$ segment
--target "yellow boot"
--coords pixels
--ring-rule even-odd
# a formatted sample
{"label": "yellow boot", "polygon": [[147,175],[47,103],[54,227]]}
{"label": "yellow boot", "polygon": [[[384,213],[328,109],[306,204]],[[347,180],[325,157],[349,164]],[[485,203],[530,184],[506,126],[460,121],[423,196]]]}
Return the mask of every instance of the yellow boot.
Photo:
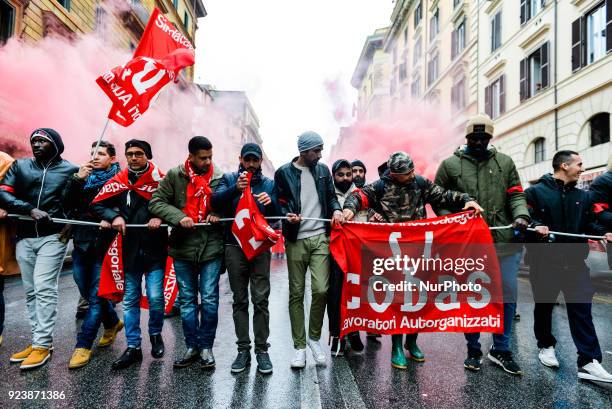
{"label": "yellow boot", "polygon": [[88,364],[91,358],[92,353],[91,349],[81,348],[76,348],[69,363],[69,369],[75,369],[80,368]]}
{"label": "yellow boot", "polygon": [[12,355],[10,358],[10,362],[13,363],[17,363],[22,362],[31,354],[32,350],[32,345],[28,345],[25,349]]}
{"label": "yellow boot", "polygon": [[115,326],[105,330],[101,338],[98,343],[98,347],[107,347],[111,345],[114,341],[118,332],[124,328],[124,324],[122,320],[119,320]]}
{"label": "yellow boot", "polygon": [[49,348],[35,347],[29,355],[21,364],[20,369],[32,369],[40,367],[44,365],[49,359],[51,355],[51,352]]}

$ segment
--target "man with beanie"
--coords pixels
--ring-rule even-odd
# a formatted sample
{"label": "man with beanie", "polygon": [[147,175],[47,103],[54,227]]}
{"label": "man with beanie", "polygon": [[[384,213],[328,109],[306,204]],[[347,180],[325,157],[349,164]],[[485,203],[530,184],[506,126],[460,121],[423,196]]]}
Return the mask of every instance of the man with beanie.
{"label": "man with beanie", "polygon": [[[213,154],[211,142],[205,136],[194,136],[188,143],[188,156],[184,163],[170,170],[160,184],[149,205],[150,211],[173,226],[170,238],[170,256],[173,257],[178,286],[178,301],[185,340],[187,348],[184,354],[174,362],[174,368],[184,368],[199,360],[201,368],[215,368],[215,359],[212,351],[218,322],[219,282],[223,253],[223,226],[217,224],[219,217],[213,211],[211,204],[212,192],[219,185],[223,172],[212,162]],[[214,223],[209,226],[194,227],[196,223]]]}
{"label": "man with beanie", "polygon": [[353,182],[357,188],[361,188],[365,185],[367,169],[364,163],[360,159],[356,159],[351,162],[351,166],[353,178]]}
{"label": "man with beanie", "polygon": [[[336,196],[333,181],[328,167],[319,162],[323,148],[323,139],[316,132],[308,131],[298,136],[298,148],[300,155],[278,169],[275,174],[275,183],[281,216],[287,216],[282,228],[286,243],[287,262],[289,278],[289,310],[295,354],[291,362],[291,368],[304,368],[306,361],[306,343],[310,347],[317,364],[322,365],[326,364],[326,357],[319,342],[325,311],[329,277],[330,261],[329,242],[330,224],[319,219],[332,219],[333,224],[345,222]],[[308,343],[305,334],[304,298],[306,271],[310,268],[312,297],[309,320]]]}
{"label": "man with beanie", "polygon": [[[504,334],[493,334],[493,345],[487,356],[493,362],[510,374],[521,375],[522,371],[513,358],[510,348],[510,338],[512,331],[512,322],[516,312],[517,279],[522,247],[521,243],[514,243],[515,231],[524,232],[528,225],[530,218],[521,182],[513,160],[508,156],[499,152],[489,144],[494,132],[493,122],[487,115],[477,115],[469,121],[466,127],[467,144],[457,149],[454,154],[442,162],[437,172],[435,183],[447,189],[452,189],[467,193],[484,206],[484,219],[490,227],[500,227],[512,225],[513,229],[498,229],[491,232],[496,245],[496,249],[502,276],[504,309]],[[468,351],[464,366],[468,370],[476,371],[480,370],[482,359],[481,345],[479,341],[480,333],[465,333]],[[435,209],[438,214],[444,214],[457,210],[447,206],[439,206]]]}
{"label": "man with beanie", "polygon": [[[151,345],[151,355],[155,358],[161,358],[164,353],[164,344],[161,336],[164,314],[163,283],[167,257],[167,248],[168,236],[166,228],[160,228],[162,220],[151,214],[147,207],[163,176],[162,172],[149,160],[153,158],[150,144],[145,141],[133,139],[125,143],[125,153],[129,167],[119,172],[105,184],[94,199],[90,208],[94,215],[111,225],[112,229],[123,235],[122,255],[125,278],[125,290],[123,306],[127,348],[120,358],[112,364],[113,369],[125,368],[142,360],[140,321],[141,282],[144,275],[149,308],[149,323],[148,327]],[[126,224],[145,224],[146,228],[126,228]]]}
{"label": "man with beanie", "polygon": [[[380,179],[371,184],[365,185],[363,189],[352,193],[344,204],[344,215],[347,220],[351,220],[361,210],[365,208],[371,208],[381,215],[383,222],[392,223],[424,219],[427,217],[425,207],[428,203],[433,206],[450,206],[463,209],[474,209],[477,215],[482,209],[474,199],[468,194],[446,189],[415,173],[414,163],[407,153],[399,151],[391,154],[386,164],[381,170],[385,168]],[[392,348],[391,363],[393,367],[400,369],[407,369],[407,361],[402,348],[402,334],[392,335]],[[418,334],[407,334],[406,339],[406,346],[412,359],[418,362],[424,361],[424,355],[416,343]]]}
{"label": "man with beanie", "polygon": [[[232,224],[227,222],[225,232],[225,258],[230,286],[233,293],[233,319],[237,338],[238,354],[231,367],[233,373],[242,372],[251,361],[251,341],[249,335],[249,288],[253,307],[253,328],[256,360],[258,372],[265,374],[271,373],[273,369],[268,353],[269,319],[268,299],[270,294],[270,268],[271,254],[268,250],[248,261],[232,232]],[[218,187],[213,194],[212,201],[214,208],[224,209],[223,217],[234,218],[238,203],[247,185],[247,173],[251,173],[250,188],[261,214],[268,217],[277,215],[274,182],[262,174],[263,151],[256,143],[247,143],[241,148],[238,171],[224,174]]]}
{"label": "man with beanie", "polygon": [[[333,356],[342,356],[348,348],[345,339],[339,340],[340,330],[340,316],[342,289],[345,275],[332,257],[330,275],[330,279],[327,300],[327,307],[329,330],[331,341],[331,351]],[[351,163],[345,159],[338,159],[332,166],[332,172],[336,196],[340,205],[343,206],[347,197],[353,192],[358,189],[353,182],[353,173]],[[364,346],[360,338],[359,332],[352,332],[348,337],[350,349],[356,352],[363,352]],[[367,211],[363,210],[353,220],[363,222],[367,222]]]}
{"label": "man with beanie", "polygon": [[[69,364],[70,369],[80,368],[88,364],[91,358],[93,344],[102,323],[105,329],[103,336],[98,343],[98,347],[109,347],[114,341],[117,333],[124,325],[117,315],[110,300],[98,296],[99,284],[103,258],[109,245],[113,240],[115,234],[108,230],[109,223],[102,220],[101,225],[105,230],[95,226],[72,226],[73,243],[72,260],[73,276],[81,297],[87,301],[89,306],[85,311],[84,319],[78,332],[75,350]],[[89,206],[105,183],[121,170],[116,160],[116,153],[114,145],[106,141],[100,141],[97,151],[92,159],[82,165],[78,171],[70,177],[64,191],[64,206],[70,219],[91,222],[99,222],[98,218],[93,216],[89,210]],[[91,144],[92,154],[96,151],[97,141]]]}
{"label": "man with beanie", "polygon": [[31,133],[30,140],[34,158],[16,159],[0,183],[0,206],[10,212],[32,217],[33,221],[18,221],[16,256],[20,268],[23,285],[26,295],[26,304],[32,332],[32,343],[23,350],[11,356],[10,362],[21,362],[21,369],[32,369],[43,365],[49,360],[53,341],[53,332],[57,316],[58,288],[58,278],[66,252],[67,239],[62,236],[63,225],[53,223],[51,218],[65,218],[62,197],[62,192],[69,177],[79,169],[61,157],[64,147],[61,137],[55,130],[48,128],[40,128]]}

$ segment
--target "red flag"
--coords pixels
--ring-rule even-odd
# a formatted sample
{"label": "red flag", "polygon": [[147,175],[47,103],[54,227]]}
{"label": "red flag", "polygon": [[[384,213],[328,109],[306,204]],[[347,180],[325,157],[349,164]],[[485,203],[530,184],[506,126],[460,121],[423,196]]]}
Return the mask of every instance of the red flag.
{"label": "red flag", "polygon": [[490,232],[484,220],[468,212],[440,217],[394,224],[374,223],[347,223],[333,230],[330,247],[334,259],[346,274],[342,293],[341,316],[341,336],[356,331],[368,331],[383,334],[400,334],[420,332],[488,332],[501,333],[503,329],[503,301],[500,271]]}
{"label": "red flag", "polygon": [[[168,256],[165,270],[163,286],[164,306],[164,311],[167,315],[171,311],[176,299],[178,292],[178,286],[172,258]],[[143,294],[141,298],[141,308],[148,309],[149,307],[148,300],[147,296]]]}
{"label": "red flag", "polygon": [[192,45],[175,26],[171,24],[159,10],[155,8],[148,23],[138,47],[131,61],[124,65],[113,69],[99,77],[96,82],[112,101],[113,105],[108,115],[110,119],[123,126],[129,126],[147,110],[151,101],[168,82],[176,80],[180,70],[195,63],[195,53]]}
{"label": "red flag", "polygon": [[280,234],[271,228],[260,211],[251,192],[250,182],[253,174],[249,172],[247,175],[248,181],[247,186],[244,190],[237,206],[235,218],[232,227],[232,232],[239,244],[248,260],[251,260],[271,247],[276,243],[280,236]]}
{"label": "red flag", "polygon": [[124,276],[122,254],[122,236],[119,232],[116,237],[111,243],[104,257],[100,274],[100,278],[98,296],[104,298],[119,302],[123,299],[125,289],[124,282]]}

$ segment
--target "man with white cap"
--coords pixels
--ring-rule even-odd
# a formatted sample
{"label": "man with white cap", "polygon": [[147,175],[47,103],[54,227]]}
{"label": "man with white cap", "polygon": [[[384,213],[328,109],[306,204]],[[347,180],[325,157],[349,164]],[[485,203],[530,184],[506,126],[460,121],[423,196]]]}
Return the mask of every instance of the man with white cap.
{"label": "man with white cap", "polygon": [[[306,343],[310,347],[317,364],[321,365],[326,363],[326,357],[319,342],[325,312],[330,270],[330,259],[329,242],[330,224],[317,219],[332,219],[333,224],[345,222],[337,199],[333,181],[329,168],[320,162],[323,145],[323,139],[316,132],[308,131],[298,136],[298,148],[300,155],[278,169],[275,174],[275,181],[280,213],[288,218],[283,223],[283,234],[286,240],[286,249],[289,280],[289,310],[295,354],[291,362],[291,368],[304,368],[306,359]],[[306,273],[309,268],[311,273],[311,287],[312,297],[309,320],[308,342],[306,338],[304,323],[304,298]]]}

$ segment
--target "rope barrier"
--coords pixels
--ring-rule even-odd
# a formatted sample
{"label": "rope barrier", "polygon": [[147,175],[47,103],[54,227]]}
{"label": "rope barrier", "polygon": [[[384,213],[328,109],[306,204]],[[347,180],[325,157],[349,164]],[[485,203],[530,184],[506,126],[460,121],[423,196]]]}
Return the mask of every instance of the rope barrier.
{"label": "rope barrier", "polygon": [[[100,223],[58,218],[50,218],[54,223],[84,226],[100,227]],[[604,240],[606,236],[601,236],[567,233],[563,232],[549,231],[549,235],[554,235],[570,237],[574,237],[595,240]],[[8,218],[14,218],[27,221],[34,221],[34,219],[29,216],[14,214],[8,214]],[[326,222],[331,222],[331,219],[315,218],[302,217],[301,220],[308,220]],[[489,227],[490,230],[503,230],[513,228],[512,224],[505,226],[501,226]],[[149,226],[146,224],[126,224],[126,228],[145,228]],[[274,217],[266,217],[267,220],[287,220],[287,217],[279,216]],[[218,222],[233,222],[235,218],[221,218]],[[212,225],[211,223],[197,223],[193,225],[197,227]],[[161,224],[160,227],[173,227],[167,224]],[[528,231],[535,232],[536,228],[527,228]]]}

